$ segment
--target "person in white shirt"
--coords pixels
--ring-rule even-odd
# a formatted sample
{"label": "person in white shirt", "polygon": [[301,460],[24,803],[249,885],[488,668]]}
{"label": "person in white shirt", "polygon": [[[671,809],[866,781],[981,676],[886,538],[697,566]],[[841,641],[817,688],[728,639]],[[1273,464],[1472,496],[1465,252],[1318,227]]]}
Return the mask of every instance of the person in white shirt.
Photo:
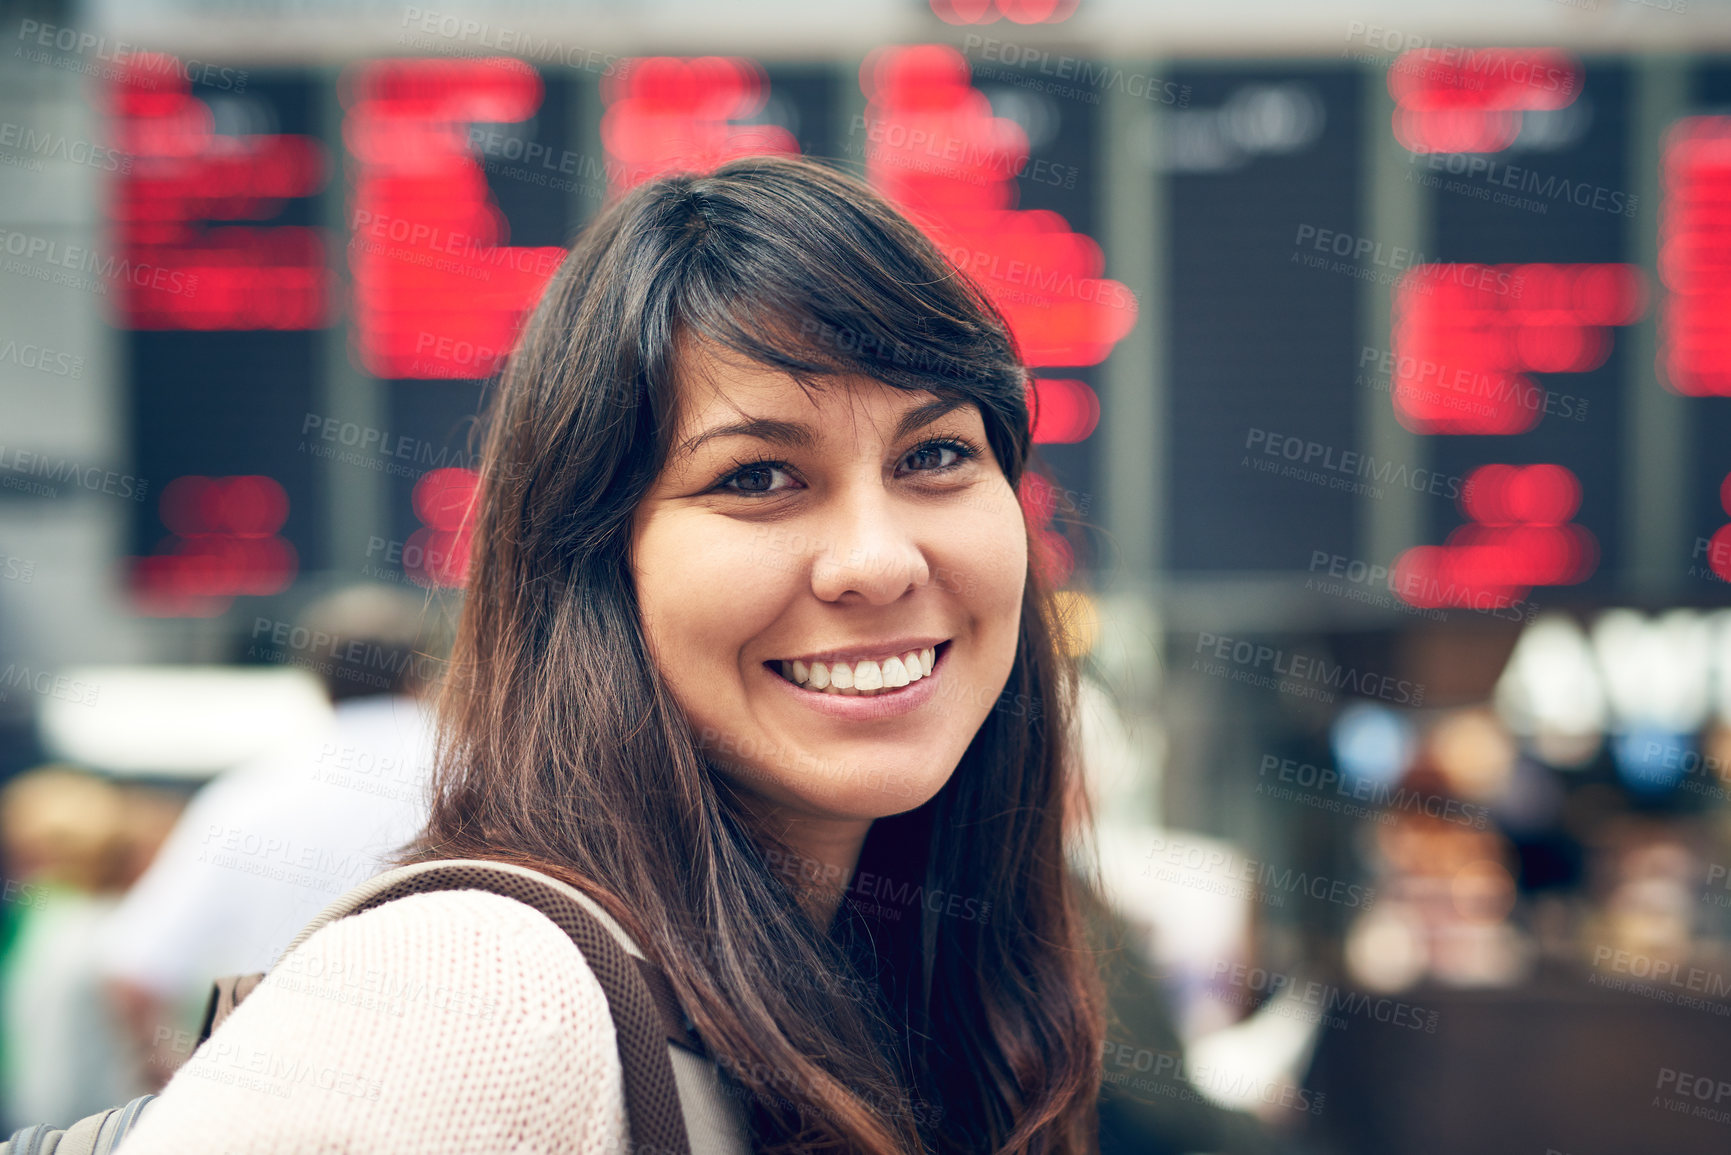
{"label": "person in white shirt", "polygon": [[101,969],[140,1047],[147,1052],[145,1084],[159,1088],[190,1050],[189,1038],[216,976],[268,970],[301,928],[339,895],[380,871],[425,822],[427,776],[432,754],[432,714],[422,698],[428,656],[416,649],[424,615],[421,599],[404,591],[363,585],[328,596],[304,610],[293,638],[323,638],[316,652],[281,655],[318,673],[334,704],[327,727],[215,777],[195,795],[154,860],[107,921],[101,940]]}

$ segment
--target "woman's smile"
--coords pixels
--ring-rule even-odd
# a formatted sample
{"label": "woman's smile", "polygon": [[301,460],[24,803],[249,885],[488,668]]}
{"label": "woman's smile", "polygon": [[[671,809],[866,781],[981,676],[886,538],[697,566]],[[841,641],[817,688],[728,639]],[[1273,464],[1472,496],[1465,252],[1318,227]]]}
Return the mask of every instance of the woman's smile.
{"label": "woman's smile", "polygon": [[[947,640],[928,643],[917,641],[858,648],[858,652],[835,651],[765,663],[793,684],[817,692],[845,695],[872,695],[905,687],[932,673],[938,648],[946,644]],[[861,656],[870,650],[887,655],[877,657]]]}
{"label": "woman's smile", "polygon": [[764,663],[771,677],[792,701],[834,718],[864,722],[903,717],[934,701],[941,692],[942,660],[950,644],[946,642],[878,662],[863,658],[856,663],[792,662]]}

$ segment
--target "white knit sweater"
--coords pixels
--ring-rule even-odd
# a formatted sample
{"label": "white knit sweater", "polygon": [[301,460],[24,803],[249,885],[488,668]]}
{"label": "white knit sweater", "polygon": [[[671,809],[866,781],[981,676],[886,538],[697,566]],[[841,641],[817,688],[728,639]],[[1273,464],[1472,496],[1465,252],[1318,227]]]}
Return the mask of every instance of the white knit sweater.
{"label": "white knit sweater", "polygon": [[373,1155],[620,1153],[627,1147],[623,1072],[603,988],[573,942],[543,914],[504,896],[469,890],[414,895],[328,925],[283,959],[174,1076],[120,1149],[118,1155],[182,1155],[193,1152],[258,1155],[340,1152]]}

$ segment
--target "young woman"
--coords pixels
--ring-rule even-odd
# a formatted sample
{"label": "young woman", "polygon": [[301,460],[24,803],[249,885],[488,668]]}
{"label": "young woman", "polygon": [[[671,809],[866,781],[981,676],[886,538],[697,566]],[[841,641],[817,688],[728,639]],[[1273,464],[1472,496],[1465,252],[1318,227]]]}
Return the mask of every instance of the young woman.
{"label": "young woman", "polygon": [[[806,160],[750,157],[701,176],[661,177],[619,198],[582,234],[534,313],[491,407],[463,615],[441,706],[444,742],[429,826],[405,859],[490,858],[536,867],[595,895],[658,963],[745,1105],[756,1150],[1083,1152],[1094,1148],[1104,1011],[1062,842],[1074,676],[1055,642],[1055,611],[1017,494],[1031,445],[1025,371],[1002,316],[917,228],[863,183]],[[143,1155],[195,1134],[208,1150],[297,1150],[344,1139],[360,1150],[605,1149],[623,1135],[619,1066],[599,989],[574,946],[545,918],[508,898],[466,891],[408,897],[326,927],[285,960],[205,1047],[288,1059],[335,1067],[347,1088],[277,1096],[182,1072],[125,1149]],[[331,975],[372,973],[376,1006],[330,996]]]}

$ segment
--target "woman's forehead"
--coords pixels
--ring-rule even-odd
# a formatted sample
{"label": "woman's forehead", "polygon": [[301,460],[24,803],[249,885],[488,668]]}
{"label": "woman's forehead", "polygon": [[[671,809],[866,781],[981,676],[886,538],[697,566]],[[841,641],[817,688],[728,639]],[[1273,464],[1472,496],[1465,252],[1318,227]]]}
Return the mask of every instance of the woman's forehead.
{"label": "woman's forehead", "polygon": [[687,342],[680,351],[673,376],[676,408],[680,417],[696,418],[722,409],[750,404],[790,404],[804,400],[804,392],[794,378],[785,372],[752,360],[735,351],[705,342]]}

